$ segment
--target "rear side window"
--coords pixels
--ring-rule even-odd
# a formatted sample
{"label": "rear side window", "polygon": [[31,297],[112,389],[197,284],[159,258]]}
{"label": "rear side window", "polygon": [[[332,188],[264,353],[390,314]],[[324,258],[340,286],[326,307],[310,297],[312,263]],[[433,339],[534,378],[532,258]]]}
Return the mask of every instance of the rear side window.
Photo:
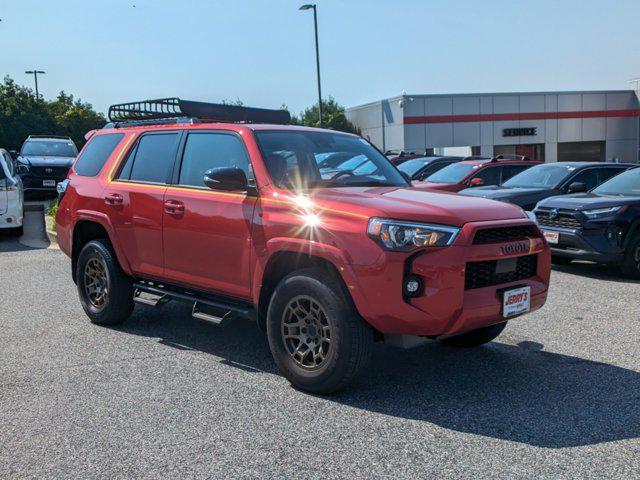
{"label": "rear side window", "polygon": [[178,140],[178,133],[149,134],[145,134],[139,140],[135,148],[129,156],[119,176],[120,179],[153,183],[166,183],[170,169],[174,162]]}
{"label": "rear side window", "polygon": [[121,133],[111,134],[97,135],[92,138],[76,162],[74,169],[77,174],[83,176],[94,176],[98,174],[115,148],[125,135]]}
{"label": "rear side window", "polygon": [[628,168],[619,168],[609,167],[601,170],[601,176],[600,181],[601,183],[626,170]]}
{"label": "rear side window", "polygon": [[249,161],[242,141],[233,135],[217,133],[190,133],[185,144],[179,180],[179,184],[200,187],[204,186],[204,173],[211,168],[222,167],[233,167],[240,168],[248,175]]}

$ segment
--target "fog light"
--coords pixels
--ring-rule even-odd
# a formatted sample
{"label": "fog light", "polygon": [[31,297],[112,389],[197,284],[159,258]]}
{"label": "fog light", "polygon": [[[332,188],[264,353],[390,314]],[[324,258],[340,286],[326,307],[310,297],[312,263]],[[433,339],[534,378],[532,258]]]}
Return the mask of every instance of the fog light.
{"label": "fog light", "polygon": [[419,296],[422,292],[422,282],[420,278],[414,275],[410,275],[405,277],[403,285],[403,292],[406,297],[414,297]]}

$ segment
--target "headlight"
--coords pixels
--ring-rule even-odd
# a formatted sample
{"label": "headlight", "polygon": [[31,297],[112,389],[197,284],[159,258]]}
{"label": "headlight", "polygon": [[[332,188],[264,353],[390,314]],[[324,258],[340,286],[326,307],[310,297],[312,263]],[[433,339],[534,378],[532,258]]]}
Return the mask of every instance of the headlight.
{"label": "headlight", "polygon": [[29,170],[29,165],[24,163],[18,162],[16,168],[16,172],[19,174],[25,174],[29,173],[30,169]]}
{"label": "headlight", "polygon": [[590,219],[595,219],[607,217],[620,213],[626,209],[626,206],[614,206],[616,207],[598,208],[600,209],[584,210],[583,213]]}
{"label": "headlight", "polygon": [[386,250],[407,252],[418,248],[431,247],[441,247],[450,245],[453,242],[460,230],[459,228],[445,226],[405,222],[387,219],[375,218],[371,218],[368,223],[367,234]]}

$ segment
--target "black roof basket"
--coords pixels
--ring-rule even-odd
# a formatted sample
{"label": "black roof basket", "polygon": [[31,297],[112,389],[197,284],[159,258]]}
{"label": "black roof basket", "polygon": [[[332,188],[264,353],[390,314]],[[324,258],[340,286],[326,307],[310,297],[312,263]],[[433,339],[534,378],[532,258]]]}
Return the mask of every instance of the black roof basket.
{"label": "black roof basket", "polygon": [[176,121],[180,119],[189,118],[201,121],[212,121],[230,123],[262,123],[289,124],[292,118],[287,110],[276,110],[230,105],[182,100],[176,97],[159,99],[138,101],[113,105],[109,107],[108,115],[109,120],[117,124],[154,123],[166,123],[171,120]]}
{"label": "black roof basket", "polygon": [[522,155],[506,154],[499,154],[501,155],[494,156],[491,160],[492,162],[496,162],[500,160],[514,160],[527,161],[531,161],[531,159],[527,156]]}

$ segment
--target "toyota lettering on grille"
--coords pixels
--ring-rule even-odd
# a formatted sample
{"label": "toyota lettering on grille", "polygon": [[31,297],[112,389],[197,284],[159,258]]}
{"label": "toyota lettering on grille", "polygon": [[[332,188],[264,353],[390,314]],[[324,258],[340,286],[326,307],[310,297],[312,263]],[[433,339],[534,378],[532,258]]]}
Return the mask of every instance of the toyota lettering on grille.
{"label": "toyota lettering on grille", "polygon": [[511,244],[500,246],[501,253],[504,255],[509,255],[519,253],[525,253],[529,251],[529,245],[525,243],[519,243],[515,244]]}

